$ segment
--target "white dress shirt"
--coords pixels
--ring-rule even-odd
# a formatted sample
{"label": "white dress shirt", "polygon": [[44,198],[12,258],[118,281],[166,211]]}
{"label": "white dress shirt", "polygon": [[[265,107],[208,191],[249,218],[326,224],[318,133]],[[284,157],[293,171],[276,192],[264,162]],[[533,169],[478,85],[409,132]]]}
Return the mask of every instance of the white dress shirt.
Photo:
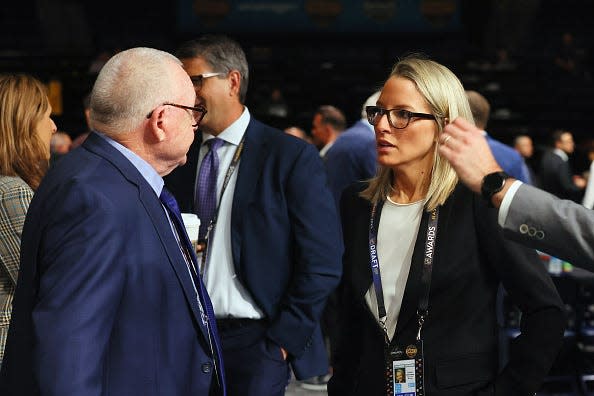
{"label": "white dress shirt", "polygon": [[321,149],[320,148],[319,154],[321,158],[324,158],[329,149],[332,147],[335,141],[333,141],[327,144]]}
{"label": "white dress shirt", "polygon": [[[221,200],[220,196],[226,174],[238,146],[245,133],[250,120],[250,114],[246,106],[241,116],[217,136],[225,142],[217,151],[219,159],[219,166],[217,178],[217,203],[219,207],[217,222],[209,237],[207,260],[203,275],[203,279],[214,309],[217,318],[237,318],[260,319],[265,316],[255,303],[251,295],[239,281],[235,269],[233,262],[231,238],[231,215],[233,199],[239,168],[239,163],[231,176]],[[201,163],[208,150],[205,142],[215,137],[204,133],[198,161],[198,172]]]}

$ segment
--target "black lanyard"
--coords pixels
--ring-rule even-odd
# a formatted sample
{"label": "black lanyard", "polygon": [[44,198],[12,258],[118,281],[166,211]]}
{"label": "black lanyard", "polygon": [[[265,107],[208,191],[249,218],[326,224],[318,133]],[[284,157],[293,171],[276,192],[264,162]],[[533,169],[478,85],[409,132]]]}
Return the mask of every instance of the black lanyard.
{"label": "black lanyard", "polygon": [[[371,265],[372,278],[378,306],[378,318],[384,332],[386,343],[389,343],[389,337],[386,325],[386,320],[387,316],[384,299],[380,270],[379,259],[377,253],[377,238],[379,223],[384,202],[383,200],[373,204],[370,218],[369,239],[370,267]],[[433,261],[435,253],[438,219],[439,207],[428,213],[429,217],[426,236],[421,284],[425,292],[421,295],[417,312],[419,327],[416,340],[420,340],[421,330],[425,319],[428,314],[428,305]]]}
{"label": "black lanyard", "polygon": [[205,236],[205,246],[202,252],[201,267],[201,274],[203,274],[205,268],[207,256],[207,252],[209,247],[209,243],[208,243],[211,232],[214,228],[216,224],[218,217],[220,207],[223,197],[225,191],[232,175],[239,162],[244,147],[245,133],[235,151],[233,158],[226,172],[216,209],[211,220],[209,222]]}

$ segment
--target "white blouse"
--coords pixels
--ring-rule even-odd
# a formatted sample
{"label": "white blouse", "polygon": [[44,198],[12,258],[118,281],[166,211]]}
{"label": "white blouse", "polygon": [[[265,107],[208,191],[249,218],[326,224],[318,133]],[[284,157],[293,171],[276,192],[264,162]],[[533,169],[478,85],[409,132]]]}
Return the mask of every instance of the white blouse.
{"label": "white blouse", "polygon": [[[377,243],[377,250],[385,305],[387,314],[386,324],[390,340],[393,338],[401,307],[403,297],[409,273],[413,253],[423,211],[425,200],[418,201],[408,204],[398,204],[388,198],[383,206],[378,230]],[[379,324],[377,300],[373,283],[365,296],[366,301]]]}

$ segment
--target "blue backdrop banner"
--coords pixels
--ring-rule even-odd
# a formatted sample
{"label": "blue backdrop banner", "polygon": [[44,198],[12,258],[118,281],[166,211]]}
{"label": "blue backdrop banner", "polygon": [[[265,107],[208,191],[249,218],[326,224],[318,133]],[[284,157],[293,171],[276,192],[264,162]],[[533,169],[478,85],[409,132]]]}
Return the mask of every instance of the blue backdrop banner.
{"label": "blue backdrop banner", "polygon": [[460,15],[460,0],[281,0],[178,0],[178,30],[187,33],[222,32],[238,32],[263,33],[286,32],[451,32],[461,30]]}

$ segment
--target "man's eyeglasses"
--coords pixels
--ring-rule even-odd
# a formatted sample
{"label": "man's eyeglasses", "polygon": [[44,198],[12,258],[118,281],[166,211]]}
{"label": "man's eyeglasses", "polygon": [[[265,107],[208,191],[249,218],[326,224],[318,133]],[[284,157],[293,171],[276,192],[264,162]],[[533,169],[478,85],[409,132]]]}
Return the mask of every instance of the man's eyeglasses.
{"label": "man's eyeglasses", "polygon": [[210,73],[203,73],[198,75],[194,75],[190,76],[190,78],[195,88],[200,89],[202,88],[203,81],[208,78],[223,75],[226,73],[218,72],[212,72]]}
{"label": "man's eyeglasses", "polygon": [[431,114],[413,112],[402,109],[386,109],[376,106],[367,106],[366,109],[367,118],[370,124],[375,125],[378,123],[382,116],[386,114],[390,125],[394,128],[399,129],[403,129],[408,126],[412,118],[416,118],[436,120],[435,116]]}
{"label": "man's eyeglasses", "polygon": [[[161,105],[165,106],[166,105],[175,107],[190,111],[191,114],[196,123],[192,124],[193,128],[197,128],[200,124],[207,111],[204,107],[200,106],[198,107],[194,107],[188,106],[172,103],[164,103]],[[147,119],[152,116],[154,110],[147,115]]]}

